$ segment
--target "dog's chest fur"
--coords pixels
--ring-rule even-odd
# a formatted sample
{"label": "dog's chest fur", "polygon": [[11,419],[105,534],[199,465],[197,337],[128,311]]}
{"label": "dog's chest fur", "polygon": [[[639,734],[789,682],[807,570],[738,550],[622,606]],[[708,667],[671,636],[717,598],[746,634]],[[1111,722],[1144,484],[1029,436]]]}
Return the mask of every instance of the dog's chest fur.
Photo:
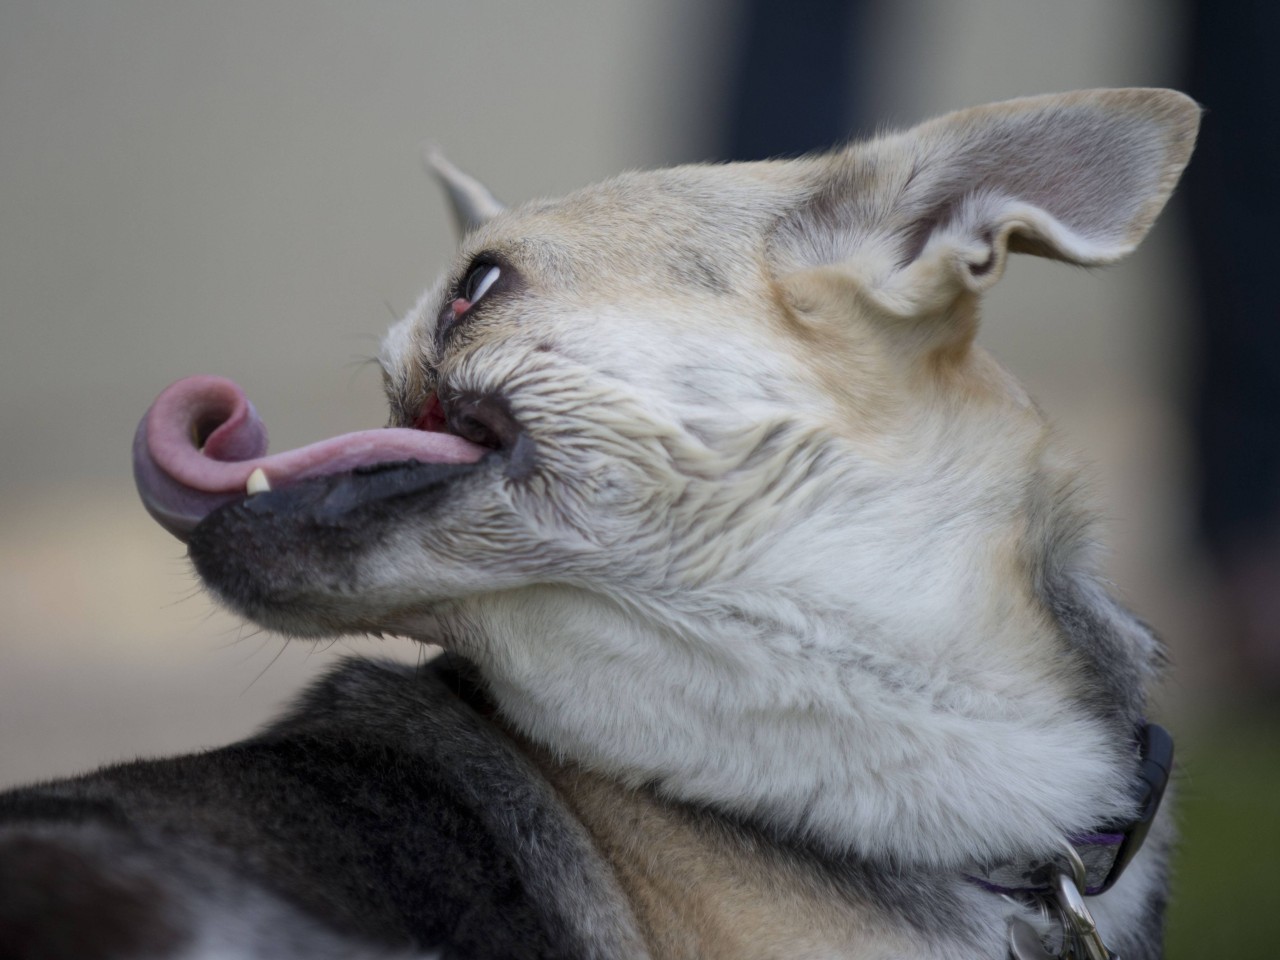
{"label": "dog's chest fur", "polygon": [[663,805],[646,791],[629,790],[612,781],[538,757],[542,769],[591,832],[605,858],[613,864],[619,883],[629,900],[654,960],[764,960],[838,957],[885,958],[906,955],[920,946],[903,932],[903,921],[858,898],[856,892],[804,869],[802,865],[751,847],[752,839],[731,835],[722,824],[698,821],[698,813]]}

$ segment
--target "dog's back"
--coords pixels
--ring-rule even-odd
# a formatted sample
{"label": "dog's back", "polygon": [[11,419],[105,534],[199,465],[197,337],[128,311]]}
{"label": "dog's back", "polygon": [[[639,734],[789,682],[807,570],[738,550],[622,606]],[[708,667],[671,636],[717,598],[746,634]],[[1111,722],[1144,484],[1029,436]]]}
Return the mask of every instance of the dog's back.
{"label": "dog's back", "polygon": [[0,957],[11,960],[91,960],[124,957],[347,958],[431,955],[474,958],[598,957],[635,955],[638,939],[621,896],[582,828],[516,747],[478,713],[472,683],[445,658],[417,670],[389,663],[349,660],[308,690],[288,715],[252,740],[202,754],[109,767],[89,776],[0,794]]}

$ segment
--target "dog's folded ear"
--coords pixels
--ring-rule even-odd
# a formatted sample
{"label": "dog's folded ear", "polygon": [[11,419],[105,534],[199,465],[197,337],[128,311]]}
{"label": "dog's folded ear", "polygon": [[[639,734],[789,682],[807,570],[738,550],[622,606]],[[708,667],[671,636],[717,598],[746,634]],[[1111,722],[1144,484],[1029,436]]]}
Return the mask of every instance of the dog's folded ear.
{"label": "dog's folded ear", "polygon": [[454,217],[456,229],[460,238],[485,223],[506,208],[484,185],[452,164],[438,148],[431,147],[426,150],[424,159],[428,167],[437,177],[446,191]]}
{"label": "dog's folded ear", "polygon": [[821,159],[816,189],[779,224],[772,247],[783,274],[807,274],[817,288],[852,282],[873,305],[895,316],[918,316],[948,309],[961,295],[981,293],[1001,276],[1008,251],[1029,253],[1084,265],[1107,264],[1134,250],[1166,202],[1190,156],[1199,122],[1200,108],[1183,94],[1156,88],[1088,91],[1015,100],[954,113]]}

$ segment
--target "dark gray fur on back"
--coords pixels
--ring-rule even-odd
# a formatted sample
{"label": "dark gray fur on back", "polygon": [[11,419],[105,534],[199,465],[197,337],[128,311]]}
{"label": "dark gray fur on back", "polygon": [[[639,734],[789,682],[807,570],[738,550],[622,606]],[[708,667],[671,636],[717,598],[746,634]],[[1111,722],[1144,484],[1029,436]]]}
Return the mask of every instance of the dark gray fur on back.
{"label": "dark gray fur on back", "polygon": [[0,959],[226,956],[289,958],[430,956],[472,958],[635,956],[639,942],[627,907],[583,830],[526,758],[465,699],[471,684],[444,658],[420,670],[368,660],[349,660],[309,689],[282,720],[250,740],[202,754],[105,768],[89,776],[0,794]]}

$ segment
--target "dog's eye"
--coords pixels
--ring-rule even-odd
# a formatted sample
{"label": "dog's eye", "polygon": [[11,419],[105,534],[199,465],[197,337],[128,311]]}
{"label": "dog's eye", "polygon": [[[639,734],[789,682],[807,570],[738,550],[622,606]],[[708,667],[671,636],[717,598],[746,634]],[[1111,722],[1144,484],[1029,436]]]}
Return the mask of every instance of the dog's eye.
{"label": "dog's eye", "polygon": [[478,301],[482,300],[502,277],[503,269],[491,259],[479,258],[472,263],[459,282],[452,288],[451,299],[445,305],[439,317],[436,335],[438,347],[442,349],[448,337],[459,325],[467,319]]}
{"label": "dog's eye", "polygon": [[490,263],[482,263],[474,265],[467,275],[462,285],[461,292],[461,298],[467,301],[469,305],[473,305],[479,301],[498,279],[501,273],[499,267]]}

